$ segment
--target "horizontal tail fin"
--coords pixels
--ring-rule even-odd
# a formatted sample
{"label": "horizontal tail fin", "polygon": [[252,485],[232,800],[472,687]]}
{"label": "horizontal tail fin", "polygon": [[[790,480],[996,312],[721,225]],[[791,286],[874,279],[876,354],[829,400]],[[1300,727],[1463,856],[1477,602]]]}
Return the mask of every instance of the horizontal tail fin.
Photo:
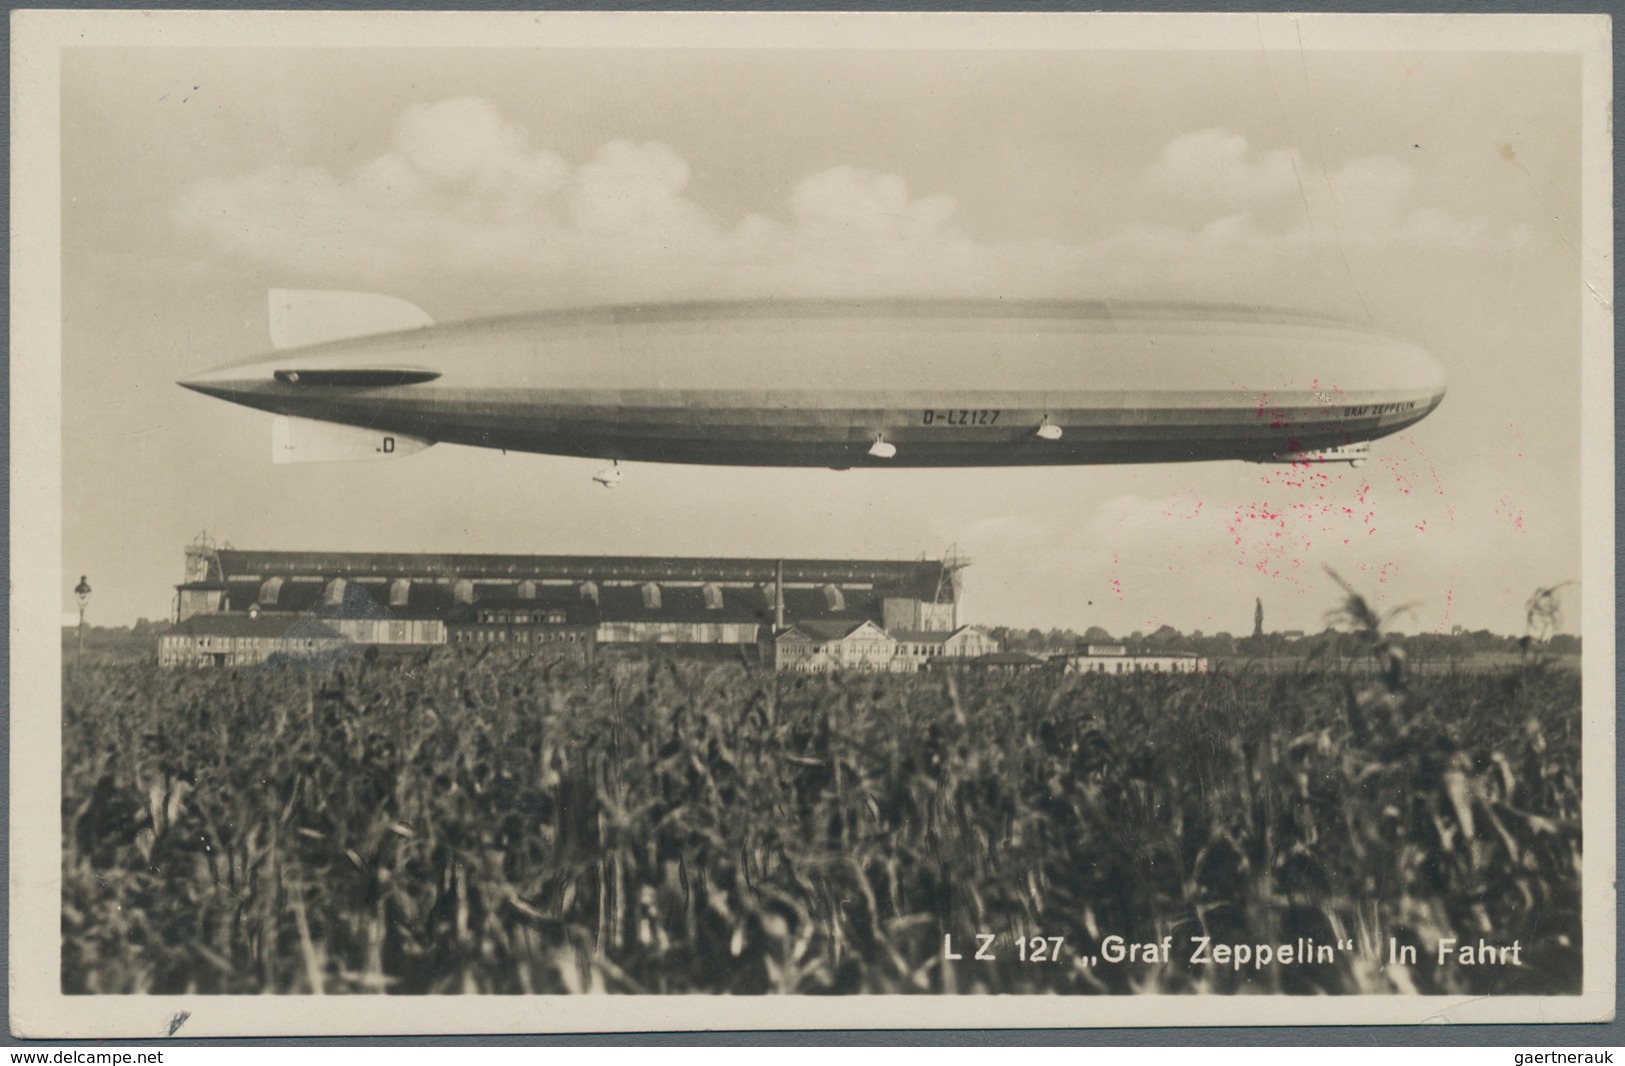
{"label": "horizontal tail fin", "polygon": [[410,330],[433,325],[433,319],[418,307],[404,300],[384,295],[344,291],[275,289],[268,292],[269,327],[273,344],[277,349],[295,348],[364,336]]}

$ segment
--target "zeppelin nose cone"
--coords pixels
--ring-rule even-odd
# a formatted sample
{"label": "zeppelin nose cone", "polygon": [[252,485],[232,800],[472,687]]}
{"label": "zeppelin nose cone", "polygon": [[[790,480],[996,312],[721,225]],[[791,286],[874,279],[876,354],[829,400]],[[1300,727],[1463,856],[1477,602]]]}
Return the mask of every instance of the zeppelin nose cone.
{"label": "zeppelin nose cone", "polygon": [[177,382],[182,387],[212,397],[240,403],[245,402],[251,397],[265,391],[274,381],[269,368],[258,364],[233,364],[208,370]]}
{"label": "zeppelin nose cone", "polygon": [[232,390],[221,383],[204,376],[176,382],[180,386],[207,396],[230,400],[234,394]]}

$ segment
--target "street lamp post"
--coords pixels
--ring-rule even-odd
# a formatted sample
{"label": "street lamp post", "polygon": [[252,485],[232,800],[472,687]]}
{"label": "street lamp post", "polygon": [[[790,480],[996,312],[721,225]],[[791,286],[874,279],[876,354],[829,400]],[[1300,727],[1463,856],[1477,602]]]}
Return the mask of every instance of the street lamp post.
{"label": "street lamp post", "polygon": [[81,579],[74,590],[79,608],[79,617],[77,637],[76,662],[76,670],[82,662],[85,611],[92,590],[85,575],[81,575]]}

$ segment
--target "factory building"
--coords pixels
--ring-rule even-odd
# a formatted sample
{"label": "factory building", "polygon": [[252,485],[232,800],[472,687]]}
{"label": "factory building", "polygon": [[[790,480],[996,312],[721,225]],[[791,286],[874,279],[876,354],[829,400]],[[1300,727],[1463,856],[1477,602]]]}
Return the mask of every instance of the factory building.
{"label": "factory building", "polygon": [[596,639],[597,611],[590,603],[552,603],[516,599],[484,601],[475,607],[471,618],[460,617],[446,625],[446,642],[462,644],[475,643],[507,643],[525,645],[580,645],[590,648]]}
{"label": "factory building", "polygon": [[176,587],[175,620],[236,618],[266,621],[317,618],[354,644],[412,649],[443,644],[554,644],[593,647],[649,644],[745,648],[752,654],[772,654],[774,636],[796,626],[811,625],[822,635],[840,630],[845,638],[866,624],[877,633],[893,626],[941,643],[958,634],[959,577],[965,563],[952,554],[945,560],[816,560],[618,556],[571,556],[247,551],[216,545],[202,536],[186,550],[185,580]]}

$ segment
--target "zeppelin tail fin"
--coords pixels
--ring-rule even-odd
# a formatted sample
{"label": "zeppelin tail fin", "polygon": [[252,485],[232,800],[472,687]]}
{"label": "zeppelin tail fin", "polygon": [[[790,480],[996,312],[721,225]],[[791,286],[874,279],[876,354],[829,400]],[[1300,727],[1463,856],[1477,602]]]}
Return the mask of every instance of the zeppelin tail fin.
{"label": "zeppelin tail fin", "polygon": [[393,458],[413,454],[431,445],[434,441],[378,430],[283,415],[274,420],[272,439],[272,461],[277,464],[316,462],[335,462]]}
{"label": "zeppelin tail fin", "polygon": [[410,330],[433,325],[433,319],[418,307],[404,300],[384,295],[345,291],[276,289],[268,292],[270,333],[276,349],[294,348],[364,336]]}

